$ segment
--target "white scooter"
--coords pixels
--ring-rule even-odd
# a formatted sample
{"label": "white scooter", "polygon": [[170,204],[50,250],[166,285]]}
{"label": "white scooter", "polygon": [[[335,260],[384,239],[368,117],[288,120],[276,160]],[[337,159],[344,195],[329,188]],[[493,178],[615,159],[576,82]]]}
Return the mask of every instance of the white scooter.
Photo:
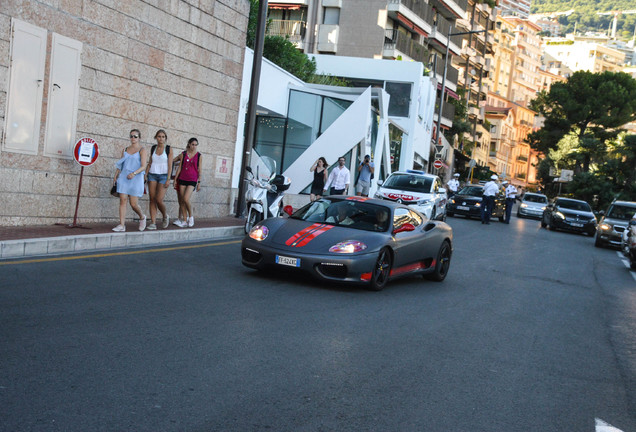
{"label": "white scooter", "polygon": [[248,188],[246,192],[246,215],[245,232],[249,233],[253,226],[259,222],[267,218],[281,216],[283,209],[282,201],[284,193],[291,186],[291,180],[287,177],[276,174],[276,164],[274,160],[263,155],[261,158],[265,161],[272,174],[269,180],[258,179],[258,167],[256,177],[253,173],[251,167],[246,167],[250,177],[244,180],[248,182]]}

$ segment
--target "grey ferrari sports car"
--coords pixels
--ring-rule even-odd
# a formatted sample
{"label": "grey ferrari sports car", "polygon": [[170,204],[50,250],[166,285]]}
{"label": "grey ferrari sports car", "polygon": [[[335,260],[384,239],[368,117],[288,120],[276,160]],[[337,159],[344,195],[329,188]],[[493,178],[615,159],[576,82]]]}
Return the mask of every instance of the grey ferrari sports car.
{"label": "grey ferrari sports car", "polygon": [[402,276],[419,274],[436,281],[445,280],[451,261],[453,236],[451,227],[444,222],[427,220],[423,215],[405,205],[380,200],[358,197],[330,196],[313,202],[299,209],[288,218],[269,218],[254,226],[241,243],[242,262],[245,266],[257,269],[289,269],[306,272],[322,280],[367,284],[371,290],[381,290],[389,280]]}

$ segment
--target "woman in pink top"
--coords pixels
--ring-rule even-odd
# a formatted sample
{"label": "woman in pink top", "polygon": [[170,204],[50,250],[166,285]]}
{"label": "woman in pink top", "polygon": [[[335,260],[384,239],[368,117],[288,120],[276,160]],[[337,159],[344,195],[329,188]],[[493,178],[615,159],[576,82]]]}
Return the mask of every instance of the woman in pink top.
{"label": "woman in pink top", "polygon": [[194,190],[200,191],[201,167],[201,154],[197,152],[198,140],[195,138],[190,138],[185,151],[180,154],[174,161],[181,161],[178,170],[175,176],[175,183],[178,183],[179,214],[185,218],[185,222],[179,219],[173,223],[180,227],[190,227],[194,226],[194,220],[191,202],[189,201]]}

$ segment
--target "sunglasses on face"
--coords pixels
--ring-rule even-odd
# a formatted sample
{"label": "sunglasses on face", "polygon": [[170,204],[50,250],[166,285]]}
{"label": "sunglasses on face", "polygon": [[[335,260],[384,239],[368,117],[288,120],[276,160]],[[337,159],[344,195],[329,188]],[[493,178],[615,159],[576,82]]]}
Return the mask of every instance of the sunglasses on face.
{"label": "sunglasses on face", "polygon": [[131,138],[139,138],[139,135],[134,135],[132,134],[128,136]]}

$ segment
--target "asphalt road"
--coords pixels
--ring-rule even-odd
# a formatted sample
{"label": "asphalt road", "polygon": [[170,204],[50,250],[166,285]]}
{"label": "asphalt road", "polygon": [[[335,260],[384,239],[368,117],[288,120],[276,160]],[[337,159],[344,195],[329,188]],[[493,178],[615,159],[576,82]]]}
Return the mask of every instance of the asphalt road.
{"label": "asphalt road", "polygon": [[539,221],[513,219],[510,225],[449,218],[456,234],[450,274],[441,284],[414,277],[393,282],[379,294],[356,287],[325,285],[302,276],[258,273],[241,266],[238,242],[178,249],[25,264],[0,265],[0,431],[489,431],[594,431],[597,417],[623,431],[636,431],[636,281],[614,250],[593,248],[593,238],[539,229]]}

